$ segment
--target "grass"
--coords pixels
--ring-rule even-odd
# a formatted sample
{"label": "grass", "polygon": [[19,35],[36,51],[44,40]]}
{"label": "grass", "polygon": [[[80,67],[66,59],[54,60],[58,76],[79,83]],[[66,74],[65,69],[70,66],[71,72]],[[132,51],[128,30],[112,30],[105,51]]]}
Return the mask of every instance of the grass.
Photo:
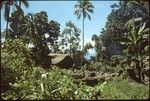
{"label": "grass", "polygon": [[107,85],[105,86],[103,90],[102,95],[104,99],[148,99],[149,97],[149,86],[147,85],[139,84],[134,82],[130,82],[127,80],[118,80],[116,81],[108,81]]}

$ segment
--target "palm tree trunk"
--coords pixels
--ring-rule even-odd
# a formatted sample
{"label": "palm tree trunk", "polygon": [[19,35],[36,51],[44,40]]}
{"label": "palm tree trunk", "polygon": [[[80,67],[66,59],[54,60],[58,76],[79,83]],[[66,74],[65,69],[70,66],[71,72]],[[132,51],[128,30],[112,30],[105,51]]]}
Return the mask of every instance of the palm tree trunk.
{"label": "palm tree trunk", "polygon": [[8,27],[9,21],[7,19],[6,24],[6,34],[5,39],[9,38],[8,37]]}
{"label": "palm tree trunk", "polygon": [[[69,43],[69,47],[70,57],[72,55],[71,48],[71,46],[70,41]],[[71,33],[70,36],[69,41],[71,40]]]}
{"label": "palm tree trunk", "polygon": [[82,30],[83,30],[82,37],[82,41],[83,39],[82,44],[82,64],[83,66],[84,54],[84,15],[83,17],[83,23]]}
{"label": "palm tree trunk", "polygon": [[84,16],[83,18],[83,24],[82,28],[83,26],[82,30],[83,28],[82,38],[83,42],[82,43],[82,49],[84,52]]}
{"label": "palm tree trunk", "polygon": [[19,6],[21,9],[21,0],[19,0]]}
{"label": "palm tree trunk", "polygon": [[8,36],[8,31],[9,19],[10,7],[10,2],[8,2],[8,7],[7,16],[6,20],[7,18],[6,23],[6,35],[5,39],[7,39],[9,35]]}

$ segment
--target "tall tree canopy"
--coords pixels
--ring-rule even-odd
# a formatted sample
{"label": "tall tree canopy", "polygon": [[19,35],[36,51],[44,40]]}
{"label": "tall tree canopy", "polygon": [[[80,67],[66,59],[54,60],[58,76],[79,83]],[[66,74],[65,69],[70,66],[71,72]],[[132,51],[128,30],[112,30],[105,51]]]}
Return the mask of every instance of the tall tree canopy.
{"label": "tall tree canopy", "polygon": [[[112,42],[112,38],[124,36],[124,33],[129,30],[125,27],[124,28],[125,23],[133,18],[135,18],[142,17],[144,22],[148,23],[149,16],[147,15],[149,15],[148,6],[147,2],[139,2],[139,3],[135,1],[136,2],[130,1],[120,1],[119,4],[115,4],[110,7],[112,7],[112,11],[107,18],[107,21],[104,29],[102,29],[101,33],[103,38],[102,38],[104,45],[106,48],[107,53],[111,53],[111,55],[115,54],[119,54],[121,53],[123,49],[122,45],[115,42]],[[148,24],[145,25],[148,26]],[[115,47],[117,48],[114,48]]]}
{"label": "tall tree canopy", "polygon": [[79,0],[75,6],[75,10],[74,14],[78,16],[77,17],[79,20],[82,15],[83,19],[83,23],[82,34],[82,42],[83,40],[82,45],[82,49],[84,49],[84,21],[87,16],[89,20],[91,20],[90,13],[94,13],[93,12],[94,7],[90,1],[91,0]]}
{"label": "tall tree canopy", "polygon": [[[48,16],[46,12],[42,11],[40,13],[32,14],[30,13],[23,17],[19,18],[17,12],[12,13],[12,15],[10,23],[10,33],[11,33],[9,38],[13,39],[17,38],[21,38],[24,39],[25,43],[30,46],[33,45],[32,51],[33,53],[33,57],[38,64],[43,64],[44,68],[45,63],[50,63],[50,60],[45,58],[49,58],[48,55],[52,49],[48,48],[51,46],[53,49],[54,47],[54,43],[57,39],[59,35],[60,29],[60,24],[58,22],[51,20],[52,21],[48,21]],[[46,61],[43,61],[44,60]]]}
{"label": "tall tree canopy", "polygon": [[71,55],[76,51],[79,49],[79,45],[80,39],[79,37],[81,32],[79,28],[77,28],[75,24],[70,21],[66,23],[66,26],[62,32],[61,37],[61,43],[60,43],[62,47],[62,49],[65,49],[65,53],[70,53]]}

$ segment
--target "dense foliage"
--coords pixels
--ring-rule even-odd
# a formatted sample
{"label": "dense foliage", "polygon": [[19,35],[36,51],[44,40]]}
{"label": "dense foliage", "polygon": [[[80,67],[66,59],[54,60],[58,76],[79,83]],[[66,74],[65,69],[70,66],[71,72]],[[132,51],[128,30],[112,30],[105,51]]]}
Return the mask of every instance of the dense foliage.
{"label": "dense foliage", "polygon": [[66,26],[62,32],[63,33],[59,36],[61,36],[61,40],[60,45],[61,43],[62,50],[64,50],[64,53],[69,53],[67,54],[73,55],[73,53],[77,50],[79,50],[79,46],[80,38],[79,37],[81,32],[79,28],[77,28],[75,24],[70,21],[66,23]]}
{"label": "dense foliage", "polygon": [[[48,57],[48,54],[53,51],[56,50],[55,47],[55,43],[58,38],[60,30],[60,24],[56,21],[50,20],[52,21],[48,21],[48,16],[46,12],[42,11],[40,13],[32,14],[30,13],[25,16],[18,17],[18,12],[16,11],[12,13],[12,16],[10,22],[10,30],[9,28],[10,33],[8,34],[10,34],[9,38],[12,39],[19,38],[23,39],[28,47],[31,47],[32,45],[32,57],[34,61],[35,61],[37,65],[40,65],[45,68],[49,68],[50,66],[50,57]],[[50,46],[51,48],[51,49],[49,48]],[[18,27],[15,26],[17,25]],[[43,61],[44,60],[46,61]]]}
{"label": "dense foliage", "polygon": [[[62,99],[66,100],[70,99],[71,100],[80,99],[84,100],[93,99],[93,100],[100,99],[147,99],[149,94],[148,95],[149,91],[146,86],[134,83],[135,82],[127,81],[128,80],[118,81],[120,80],[114,81],[104,82],[99,84],[94,87],[92,87],[88,86],[83,83],[81,83],[78,85],[74,83],[73,82],[73,78],[68,75],[65,74],[67,73],[64,73],[59,69],[56,67],[52,67],[54,68],[50,71],[45,71],[41,68],[34,67],[30,72],[28,75],[28,79],[27,79],[23,81],[18,81],[17,83],[13,84],[11,84],[11,89],[7,90],[7,92],[3,93],[2,94],[2,98],[5,99],[13,99],[13,100],[17,99],[36,100],[62,100]],[[111,92],[110,90],[111,88]]]}
{"label": "dense foliage", "polygon": [[29,50],[25,47],[25,45],[21,40],[17,39],[13,40],[9,40],[5,41],[2,45],[1,54],[2,58],[1,56],[1,76],[2,78],[1,83],[2,91],[4,91],[4,90],[9,88],[9,83],[14,83],[18,80],[23,80],[25,75],[29,75],[26,72],[26,70],[30,69],[32,67],[32,63],[30,54]]}
{"label": "dense foliage", "polygon": [[[112,66],[115,66],[120,63],[120,65],[124,67],[125,68],[133,68],[135,72],[136,71],[138,71],[134,74],[138,75],[139,80],[141,81],[142,73],[143,69],[148,67],[145,65],[147,61],[143,62],[149,54],[148,52],[149,48],[149,42],[150,44],[149,37],[149,27],[148,29],[149,18],[147,14],[149,14],[148,5],[149,7],[148,2],[136,1],[120,1],[119,4],[115,4],[111,6],[112,8],[112,12],[108,15],[107,20],[105,27],[104,29],[103,27],[100,35],[93,35],[91,39],[95,42],[95,44],[94,48],[96,52],[96,61]],[[118,59],[116,60],[112,58],[115,55],[119,55],[124,57],[124,60],[123,58],[118,61]]]}
{"label": "dense foliage", "polygon": [[[117,4],[112,5],[112,10],[107,19],[106,25],[102,30],[100,35],[93,35],[91,39],[95,42],[93,47],[91,43],[87,43],[84,48],[84,21],[87,16],[91,20],[89,13],[93,13],[93,6],[90,0],[79,1],[75,6],[75,14],[79,18],[83,15],[83,48],[82,52],[79,47],[81,30],[71,21],[67,22],[64,30],[60,33],[60,24],[56,21],[52,20],[48,21],[48,14],[44,11],[35,14],[29,13],[25,16],[21,8],[21,4],[24,4],[27,8],[29,5],[27,0],[11,1],[5,1],[3,0],[1,6],[5,10],[4,17],[7,22],[6,27],[6,31],[2,32],[3,37],[5,40],[1,45],[1,97],[5,100],[89,100],[112,99],[148,99],[149,95],[149,86],[147,85],[149,81],[149,62],[149,47],[150,41],[148,24],[149,22],[149,16],[148,3],[143,1],[121,1]],[[51,65],[52,57],[49,56],[50,53],[63,53],[68,54],[74,61],[72,68],[65,69]],[[83,58],[92,47],[96,52],[96,57],[91,57],[92,63]],[[12,7],[16,10],[11,12]]]}
{"label": "dense foliage", "polygon": [[[126,34],[125,33],[129,31],[129,29],[125,27],[125,24],[130,20],[133,18],[137,18],[141,17],[142,19],[141,23],[142,22],[145,22],[146,24],[145,28],[148,28],[149,19],[148,15],[149,13],[148,6],[149,8],[148,2],[136,1],[119,1],[119,4],[115,4],[111,6],[112,8],[112,10],[110,14],[108,15],[107,20],[107,21],[104,28],[101,29],[101,35],[98,35],[100,41],[102,41],[101,44],[104,48],[105,46],[105,50],[101,49],[103,48],[97,48],[100,46],[96,46],[98,47],[96,48],[100,50],[95,52],[97,52],[97,54],[102,54],[100,53],[107,55],[104,57],[108,57],[108,58],[113,55],[119,54],[123,55],[122,52],[123,54],[124,47],[119,43],[114,42],[112,39],[118,37],[122,37]],[[98,43],[98,41],[94,42],[97,43]],[[104,52],[101,51],[103,50]],[[139,24],[140,22],[137,24]]]}

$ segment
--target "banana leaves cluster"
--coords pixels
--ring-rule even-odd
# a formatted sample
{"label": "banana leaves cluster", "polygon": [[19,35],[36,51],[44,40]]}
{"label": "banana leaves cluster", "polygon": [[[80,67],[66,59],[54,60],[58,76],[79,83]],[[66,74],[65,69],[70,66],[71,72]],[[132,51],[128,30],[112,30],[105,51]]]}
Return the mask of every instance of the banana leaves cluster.
{"label": "banana leaves cluster", "polygon": [[123,34],[125,35],[124,36],[120,38],[114,38],[113,41],[116,42],[120,42],[124,47],[124,52],[126,56],[126,57],[123,62],[125,62],[125,61],[130,65],[132,60],[135,59],[137,60],[142,59],[142,56],[148,55],[149,50],[150,52],[149,47],[150,42],[149,39],[149,30],[147,23],[142,21],[142,18],[135,18],[134,20],[134,18],[130,20],[125,24],[126,29],[127,27],[128,32]]}

